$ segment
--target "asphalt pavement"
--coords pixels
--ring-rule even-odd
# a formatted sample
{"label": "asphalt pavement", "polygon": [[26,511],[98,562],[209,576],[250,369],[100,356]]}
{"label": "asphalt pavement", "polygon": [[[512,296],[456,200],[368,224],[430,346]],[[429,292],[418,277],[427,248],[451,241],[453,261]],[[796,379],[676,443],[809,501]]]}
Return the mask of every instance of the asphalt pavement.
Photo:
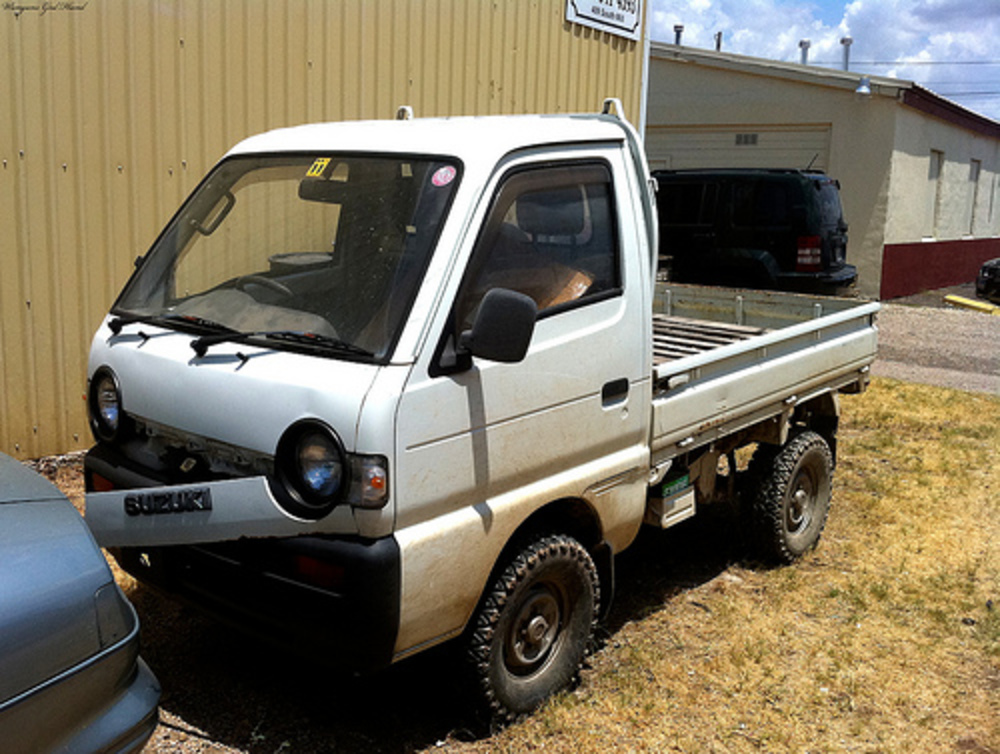
{"label": "asphalt pavement", "polygon": [[950,305],[943,298],[951,293],[975,300],[974,288],[971,283],[885,302],[878,318],[879,336],[879,355],[872,369],[872,374],[918,383],[1000,395],[1000,317]]}

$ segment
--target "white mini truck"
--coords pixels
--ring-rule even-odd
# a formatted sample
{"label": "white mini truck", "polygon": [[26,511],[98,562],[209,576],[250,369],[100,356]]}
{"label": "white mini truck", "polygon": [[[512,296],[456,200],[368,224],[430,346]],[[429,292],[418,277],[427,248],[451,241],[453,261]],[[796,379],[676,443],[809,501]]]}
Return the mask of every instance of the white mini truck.
{"label": "white mini truck", "polygon": [[876,349],[875,302],[656,283],[655,190],[636,134],[610,99],[600,115],[412,119],[406,107],[394,121],[310,125],[273,131],[242,141],[207,175],[142,259],[92,341],[89,365],[89,407],[96,444],[86,457],[87,519],[98,540],[136,577],[272,639],[311,647],[315,657],[359,670],[378,668],[450,639],[463,641],[468,671],[492,715],[505,720],[523,714],[572,681],[613,592],[614,558],[632,543],[643,523],[665,528],[692,516],[703,504],[733,496],[734,451],[755,444],[742,502],[761,558],[789,562],[817,543],[829,506],[840,393],[864,390]]}

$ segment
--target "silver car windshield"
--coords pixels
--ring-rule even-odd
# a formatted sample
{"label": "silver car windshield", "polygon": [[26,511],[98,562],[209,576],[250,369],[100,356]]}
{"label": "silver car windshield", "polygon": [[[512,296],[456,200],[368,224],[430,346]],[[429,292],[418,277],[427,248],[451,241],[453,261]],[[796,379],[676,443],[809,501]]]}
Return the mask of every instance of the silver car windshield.
{"label": "silver car windshield", "polygon": [[158,239],[119,298],[113,310],[119,317],[219,332],[221,341],[229,331],[275,348],[310,349],[319,353],[387,360],[417,290],[458,181],[458,165],[443,159],[314,154],[231,158],[220,164],[201,184]]}

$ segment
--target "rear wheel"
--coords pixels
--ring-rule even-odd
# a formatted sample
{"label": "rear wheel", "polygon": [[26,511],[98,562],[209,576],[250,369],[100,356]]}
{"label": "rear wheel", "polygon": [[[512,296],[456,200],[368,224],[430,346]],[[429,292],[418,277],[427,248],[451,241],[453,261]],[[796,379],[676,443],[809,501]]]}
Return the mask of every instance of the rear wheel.
{"label": "rear wheel", "polygon": [[576,678],[591,639],[599,606],[599,584],[596,568],[587,550],[576,539],[563,535],[553,535],[533,540],[511,559],[495,581],[474,618],[474,623],[467,640],[467,660],[473,681],[493,720],[502,723],[511,721],[536,709],[546,698],[570,685]]}
{"label": "rear wheel", "polygon": [[750,509],[750,525],[757,555],[768,562],[791,563],[817,544],[827,518],[831,499],[833,462],[829,446],[819,434],[805,430],[780,447],[761,445],[755,453],[748,470]]}

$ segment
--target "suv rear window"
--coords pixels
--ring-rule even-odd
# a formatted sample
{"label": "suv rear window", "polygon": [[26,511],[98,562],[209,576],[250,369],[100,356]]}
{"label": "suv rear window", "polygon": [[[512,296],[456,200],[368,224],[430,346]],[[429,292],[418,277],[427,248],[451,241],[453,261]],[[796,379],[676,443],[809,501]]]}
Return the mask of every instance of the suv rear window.
{"label": "suv rear window", "polygon": [[824,225],[833,225],[838,223],[842,217],[842,211],[839,191],[835,183],[831,181],[826,181],[818,184],[819,188],[820,199],[819,203],[822,215],[821,222]]}

